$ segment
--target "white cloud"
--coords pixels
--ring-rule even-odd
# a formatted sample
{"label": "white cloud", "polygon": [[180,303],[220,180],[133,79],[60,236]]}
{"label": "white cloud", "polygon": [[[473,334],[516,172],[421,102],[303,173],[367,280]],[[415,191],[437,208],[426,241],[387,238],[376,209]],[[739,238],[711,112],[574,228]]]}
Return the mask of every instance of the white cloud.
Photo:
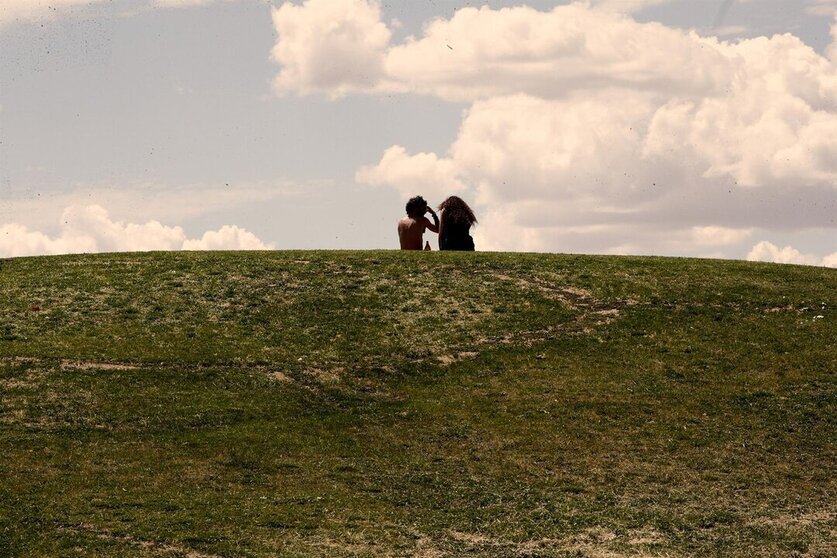
{"label": "white cloud", "polygon": [[[424,153],[415,161],[398,145],[387,151],[378,165],[363,167],[356,177],[359,182],[388,183],[404,194],[426,182],[466,186],[484,216],[477,238],[491,248],[600,251],[650,250],[706,254],[707,248],[738,256],[752,230],[783,226],[788,230],[817,227],[834,230],[833,211],[837,168],[837,65],[790,34],[729,42],[651,23],[640,23],[624,15],[578,3],[539,12],[529,7],[462,9],[449,19],[438,19],[427,24],[421,37],[379,46],[386,60],[376,79],[362,86],[339,83],[330,93],[399,91],[432,95],[451,101],[470,101],[454,143],[442,154]],[[287,80],[284,88],[302,93],[312,86],[304,80]],[[584,235],[573,232],[585,227],[595,232]]]}
{"label": "white cloud", "polygon": [[22,225],[14,224],[0,225],[0,257],[11,257],[81,252],[90,252],[95,251],[95,242],[90,237],[76,238],[61,237],[57,238],[51,238],[47,235],[37,231],[31,231]]}
{"label": "white cloud", "polygon": [[[733,66],[697,36],[654,23],[642,24],[622,15],[591,9],[578,3],[541,12],[525,6],[497,10],[469,8],[460,10],[449,20],[438,19],[427,25],[422,36],[391,48],[386,59],[386,77],[406,90],[461,101],[522,92],[546,98],[562,97],[574,91],[607,87],[624,87],[652,92],[662,89],[689,92],[718,91],[732,76]],[[693,72],[696,63],[704,70]]]}
{"label": "white cloud", "polygon": [[0,25],[17,21],[22,21],[40,19],[48,19],[75,7],[92,5],[98,3],[104,2],[106,0],[2,0],[0,7]]}
{"label": "white cloud", "polygon": [[837,268],[837,252],[835,252],[823,258],[822,263],[823,266],[828,267]]}
{"label": "white cloud", "polygon": [[357,0],[306,0],[301,6],[288,3],[272,10],[273,22],[278,38],[271,55],[283,67],[274,82],[274,89],[280,93],[294,92],[302,94],[325,92],[335,97],[350,91],[376,89],[381,78],[386,48],[392,33],[381,20],[381,10],[377,1]]}
{"label": "white cloud", "polygon": [[[711,176],[712,162],[695,154],[697,143],[673,145],[672,151],[648,146],[672,133],[655,116],[660,110],[642,93],[598,93],[564,100],[542,99],[525,95],[501,97],[475,102],[464,117],[458,136],[444,158],[422,153],[425,166],[411,160],[401,146],[387,151],[378,166],[364,167],[355,178],[360,182],[393,184],[403,195],[421,192],[426,183],[442,186],[441,196],[462,190],[460,184],[470,185],[465,194],[474,198],[479,210],[492,216],[482,221],[484,241],[496,249],[613,251],[614,242],[621,246],[629,239],[645,253],[653,247],[673,253],[703,253],[707,246],[725,246],[735,250],[752,227],[833,227],[833,215],[828,210],[828,199],[834,200],[833,185],[824,183],[809,191],[818,195],[811,198],[812,211],[804,215],[790,204],[797,204],[799,187],[787,187],[777,180],[760,188],[741,189],[727,176]],[[598,228],[596,233],[575,235],[572,231],[582,227]],[[399,181],[393,162],[402,164]],[[801,168],[798,178],[813,170]],[[714,228],[708,228],[705,221],[715,221]],[[404,168],[413,171],[404,178]]]}
{"label": "white cloud", "polygon": [[465,185],[455,177],[457,173],[453,162],[449,159],[440,159],[433,153],[420,153],[410,156],[402,146],[394,146],[387,149],[378,165],[362,167],[355,175],[358,182],[379,186],[391,186],[398,190],[403,198],[408,198],[414,195],[421,194],[431,200],[443,198],[466,189]]}
{"label": "white cloud", "polygon": [[758,98],[748,92],[739,97],[706,100],[698,104],[688,101],[674,101],[656,111],[645,141],[644,158],[649,161],[681,159],[699,167],[705,178],[731,178],[743,186],[796,183],[802,186],[814,183],[832,183],[837,177],[837,137],[828,130],[837,129],[837,114],[814,110],[798,98],[780,94]]}
{"label": "white cloud", "polygon": [[241,212],[244,208],[297,199],[313,188],[325,187],[314,182],[295,182],[275,180],[251,183],[178,185],[157,183],[138,183],[130,182],[114,185],[110,183],[81,185],[73,189],[23,198],[8,197],[0,200],[0,223],[13,222],[38,230],[52,229],[55,223],[55,215],[60,215],[68,206],[85,206],[93,203],[107,208],[112,214],[129,215],[136,221],[188,222],[200,218],[221,218],[232,213]]}
{"label": "white cloud", "polygon": [[168,227],[156,221],[150,221],[144,224],[127,223],[111,220],[106,210],[97,204],[83,207],[72,206],[66,209],[62,215],[62,240],[75,239],[87,247],[91,240],[95,247],[94,251],[110,252],[117,251],[173,250],[181,247],[186,235],[181,227]]}
{"label": "white cloud", "polygon": [[200,240],[184,240],[182,247],[183,250],[265,250],[271,248],[266,245],[252,233],[236,226],[224,225],[219,231],[206,231]]}
{"label": "white cloud", "polygon": [[[837,67],[791,34],[727,43],[653,23],[639,23],[627,17],[574,4],[540,12],[526,6],[494,10],[487,7],[459,9],[451,19],[435,19],[426,26],[423,37],[392,46],[377,3],[363,0],[309,0],[300,6],[287,3],[273,13],[279,35],[273,57],[283,65],[276,82],[278,91],[325,92],[335,97],[351,91],[404,91],[434,95],[451,100],[476,102],[462,126],[465,131],[492,100],[522,95],[554,103],[540,103],[545,112],[579,122],[575,129],[610,145],[598,153],[610,156],[611,147],[625,152],[624,139],[643,142],[642,156],[632,156],[639,165],[663,159],[690,162],[708,178],[731,178],[742,185],[762,185],[769,182],[834,183],[837,178],[837,129]],[[528,151],[507,152],[496,145],[492,155],[509,156],[526,166]],[[499,111],[510,102],[503,99],[488,118],[507,120]],[[542,127],[537,113],[521,128]],[[616,126],[595,118],[604,113],[616,120]],[[628,123],[624,113],[635,120],[627,131],[619,125]],[[591,97],[601,97],[602,92],[613,92],[603,103]],[[494,138],[501,126],[487,127]],[[540,167],[531,171],[550,180]],[[595,108],[594,121],[586,121],[591,108]],[[561,133],[570,142],[571,134]]]}
{"label": "white cloud", "polygon": [[837,2],[834,0],[807,0],[807,6],[805,11],[811,15],[826,16],[837,14]]}
{"label": "white cloud", "polygon": [[510,204],[490,207],[483,213],[478,214],[479,223],[472,232],[477,248],[481,251],[544,252],[548,251],[566,251],[571,243],[572,231],[563,230],[558,227],[522,227],[518,224],[520,207]]}
{"label": "white cloud", "polygon": [[837,67],[789,34],[768,39],[764,37],[717,47],[730,58],[737,57],[744,62],[724,94],[708,96],[699,100],[676,98],[663,105],[656,113],[647,140],[647,156],[667,154],[704,164],[707,177],[730,176],[743,185],[756,186],[773,182],[828,183],[837,178],[837,139],[829,130],[837,128]]}
{"label": "white cloud", "polygon": [[692,99],[726,95],[733,87],[743,91],[761,85],[769,93],[786,92],[816,107],[837,105],[837,79],[833,75],[833,64],[790,34],[731,43],[654,23],[641,23],[620,14],[594,9],[582,3],[559,6],[545,13],[526,6],[495,10],[488,7],[459,9],[450,19],[433,19],[425,27],[421,38],[409,37],[401,44],[390,44],[391,34],[383,20],[377,0],[306,0],[301,6],[287,2],[273,12],[278,37],[272,56],[282,67],[276,82],[279,90],[301,93],[324,92],[337,96],[354,90],[374,93],[398,91],[428,94],[450,100],[463,101],[520,93],[546,98],[564,97],[578,91],[620,88],[645,91],[663,100],[676,96]]}
{"label": "white cloud", "polygon": [[712,226],[692,227],[692,235],[695,242],[700,245],[707,246],[719,246],[737,244],[751,237],[753,233],[753,229],[737,229],[725,227]]}
{"label": "white cloud", "polygon": [[820,258],[812,254],[804,254],[789,245],[781,248],[768,241],[761,241],[753,247],[747,256],[747,260],[787,264],[810,265],[816,265],[828,267],[837,267],[837,252],[823,258]]}
{"label": "white cloud", "polygon": [[626,170],[635,168],[634,162],[641,157],[642,126],[653,110],[643,95],[603,95],[563,100],[546,100],[524,95],[494,98],[474,103],[465,116],[457,138],[450,151],[455,165],[470,184],[474,184],[481,203],[522,201],[526,199],[553,200],[584,199],[605,205],[618,199],[627,195],[644,196],[638,188],[648,177],[625,174]]}
{"label": "white cloud", "polygon": [[154,220],[140,224],[113,220],[105,209],[97,205],[71,206],[65,209],[60,220],[60,233],[54,237],[18,224],[8,224],[0,226],[0,256],[7,257],[72,253],[169,250],[262,250],[271,248],[251,233],[236,226],[226,225],[217,231],[208,231],[199,239],[189,239],[181,227],[164,225]]}
{"label": "white cloud", "polygon": [[[420,38],[410,37],[398,46],[390,43],[391,33],[382,20],[378,3],[371,0],[308,0],[299,6],[288,2],[273,12],[278,37],[273,58],[282,66],[276,85],[281,92],[344,94],[351,91],[423,93],[459,101],[523,92],[544,97],[558,97],[581,88],[628,87],[652,92],[671,91],[692,94],[721,91],[734,77],[739,65],[717,49],[717,41],[655,23],[640,23],[618,13],[593,8],[581,3],[559,6],[545,13],[523,5],[495,10],[488,7],[459,9],[451,19],[435,19],[427,24]],[[337,65],[350,55],[350,64]]]}

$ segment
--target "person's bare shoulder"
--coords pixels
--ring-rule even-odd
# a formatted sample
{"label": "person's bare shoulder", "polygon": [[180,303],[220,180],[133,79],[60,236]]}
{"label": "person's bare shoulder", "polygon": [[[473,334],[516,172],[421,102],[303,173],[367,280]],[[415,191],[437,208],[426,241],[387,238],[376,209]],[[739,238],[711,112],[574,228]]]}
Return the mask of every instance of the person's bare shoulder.
{"label": "person's bare shoulder", "polygon": [[420,222],[415,219],[408,216],[401,219],[398,224],[398,230],[399,234],[413,234],[416,229],[416,225]]}

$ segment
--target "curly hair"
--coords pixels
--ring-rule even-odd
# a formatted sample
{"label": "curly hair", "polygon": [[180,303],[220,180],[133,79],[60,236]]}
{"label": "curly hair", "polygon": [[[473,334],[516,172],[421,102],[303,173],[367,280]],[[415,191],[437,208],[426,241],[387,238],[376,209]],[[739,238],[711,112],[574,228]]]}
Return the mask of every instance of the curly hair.
{"label": "curly hair", "polygon": [[411,216],[418,213],[423,213],[428,204],[425,199],[421,196],[415,196],[408,201],[405,208],[407,214]]}
{"label": "curly hair", "polygon": [[472,225],[478,222],[472,210],[465,201],[457,196],[450,196],[438,206],[438,210],[443,211],[443,220],[451,222],[463,223],[468,225]]}

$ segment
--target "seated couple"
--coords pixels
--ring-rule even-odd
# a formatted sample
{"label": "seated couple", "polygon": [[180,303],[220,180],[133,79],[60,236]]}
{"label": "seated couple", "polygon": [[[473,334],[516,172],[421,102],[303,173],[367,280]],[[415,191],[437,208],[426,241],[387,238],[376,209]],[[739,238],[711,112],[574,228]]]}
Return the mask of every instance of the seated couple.
{"label": "seated couple", "polygon": [[[451,196],[441,203],[438,208],[442,213],[440,219],[434,211],[420,195],[409,200],[406,205],[407,216],[398,222],[398,234],[402,250],[422,250],[423,244],[423,233],[427,229],[439,235],[439,250],[475,251],[474,241],[469,232],[472,225],[476,224],[477,220],[471,208],[460,198],[456,196]],[[433,219],[433,223],[424,215],[429,212]],[[424,249],[430,250],[429,241]]]}

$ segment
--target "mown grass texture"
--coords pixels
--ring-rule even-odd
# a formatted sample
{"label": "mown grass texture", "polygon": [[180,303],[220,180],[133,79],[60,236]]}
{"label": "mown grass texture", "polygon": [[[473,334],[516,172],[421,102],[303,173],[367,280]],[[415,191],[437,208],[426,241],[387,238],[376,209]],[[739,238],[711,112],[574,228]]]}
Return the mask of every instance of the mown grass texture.
{"label": "mown grass texture", "polygon": [[13,259],[0,266],[0,556],[590,556],[837,556],[837,398],[835,389],[837,272],[828,269],[703,260],[542,255],[367,252],[127,254]]}

